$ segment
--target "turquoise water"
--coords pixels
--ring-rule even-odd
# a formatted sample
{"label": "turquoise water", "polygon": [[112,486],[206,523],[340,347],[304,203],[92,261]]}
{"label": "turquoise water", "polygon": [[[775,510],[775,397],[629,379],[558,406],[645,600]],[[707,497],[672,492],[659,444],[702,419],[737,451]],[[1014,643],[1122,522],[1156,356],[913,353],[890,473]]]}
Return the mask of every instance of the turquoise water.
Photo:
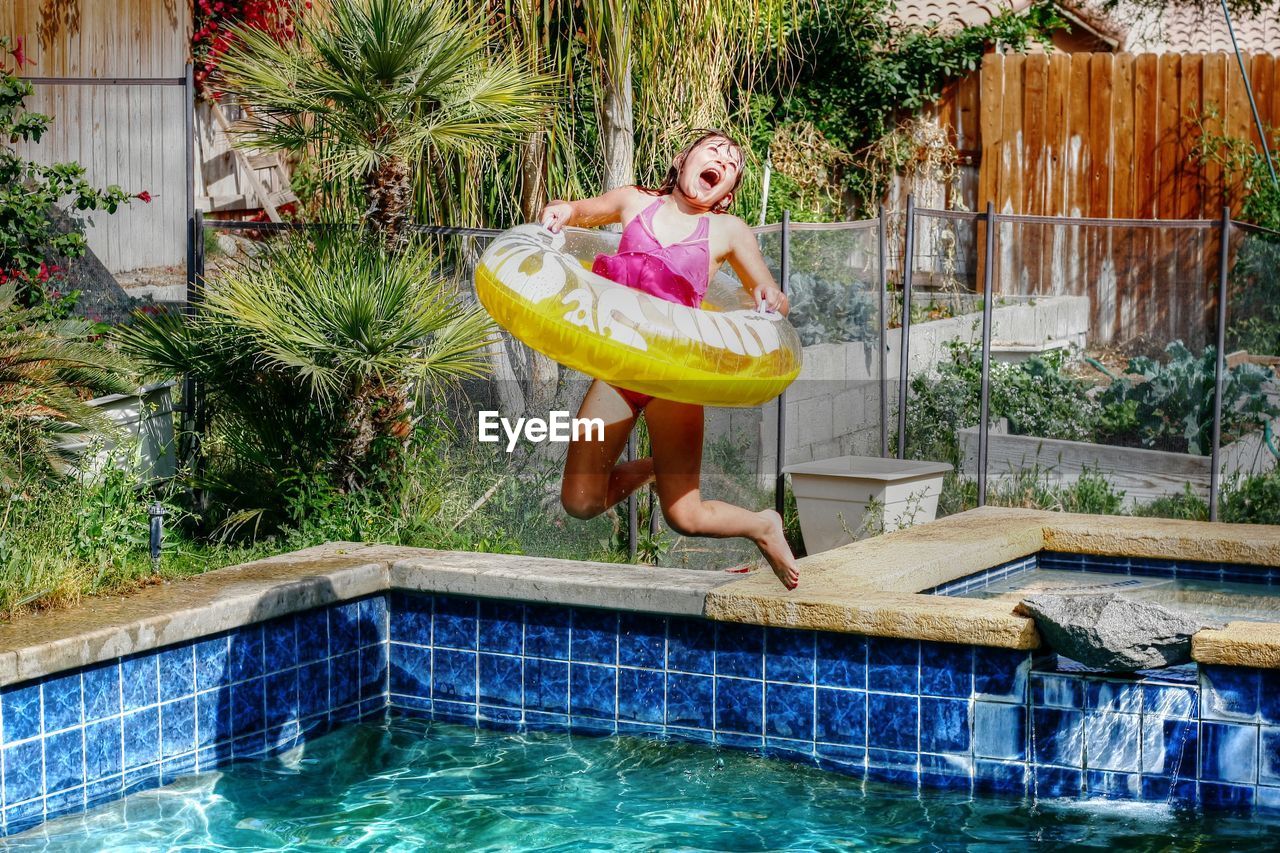
{"label": "turquoise water", "polygon": [[536,733],[508,734],[411,719],[341,728],[277,759],[239,764],[225,771],[192,776],[168,787],[139,794],[84,815],[62,818],[7,841],[7,849],[72,851],[331,850],[847,850],[1004,850],[1015,844],[1173,851],[1254,846],[1276,829],[1245,820],[1178,814],[1160,805],[1111,802],[1031,802],[930,792],[922,794],[731,750],[673,742]]}

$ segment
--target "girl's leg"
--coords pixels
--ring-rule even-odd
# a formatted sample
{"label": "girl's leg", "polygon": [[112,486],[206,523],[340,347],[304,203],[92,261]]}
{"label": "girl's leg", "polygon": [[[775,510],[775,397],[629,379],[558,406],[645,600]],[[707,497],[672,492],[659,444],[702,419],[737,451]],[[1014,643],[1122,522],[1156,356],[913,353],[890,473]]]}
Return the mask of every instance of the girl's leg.
{"label": "girl's leg", "polygon": [[578,418],[599,418],[604,421],[603,441],[581,438],[570,439],[562,487],[562,503],[566,511],[574,517],[585,519],[598,515],[653,479],[653,460],[646,458],[617,464],[638,415],[619,393],[606,383],[597,380],[592,383],[578,411]]}
{"label": "girl's leg", "polygon": [[773,510],[754,512],[719,500],[703,500],[700,495],[700,470],[703,436],[703,411],[701,406],[654,399],[645,410],[653,454],[656,487],[665,518],[672,528],[683,535],[717,537],[745,537],[753,540],[777,576],[788,589],[795,589],[799,578],[795,560],[785,539],[781,517]]}

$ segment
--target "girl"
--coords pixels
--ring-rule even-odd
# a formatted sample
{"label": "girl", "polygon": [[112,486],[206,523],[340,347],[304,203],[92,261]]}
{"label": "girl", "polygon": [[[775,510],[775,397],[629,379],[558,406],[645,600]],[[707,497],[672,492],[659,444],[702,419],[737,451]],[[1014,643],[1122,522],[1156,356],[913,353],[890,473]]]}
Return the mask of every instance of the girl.
{"label": "girl", "polygon": [[[789,312],[788,300],[775,284],[749,227],[738,218],[725,213],[742,178],[744,159],[741,147],[721,131],[706,131],[676,157],[658,190],[628,186],[573,203],[554,199],[542,210],[541,223],[554,233],[567,225],[590,227],[617,222],[624,224],[618,254],[597,256],[593,271],[617,282],[675,302],[697,307],[719,266],[727,260],[761,309]],[[781,517],[773,510],[755,512],[720,501],[702,499],[699,492],[703,426],[702,406],[657,399],[595,380],[585,396],[577,416],[604,420],[604,441],[573,440],[569,445],[561,499],[567,513],[582,519],[594,517],[648,483],[654,482],[665,519],[671,528],[686,536],[747,537],[753,540],[781,582],[790,590],[798,585],[796,562],[785,540]],[[653,457],[618,464],[618,459],[641,411],[646,416]]]}

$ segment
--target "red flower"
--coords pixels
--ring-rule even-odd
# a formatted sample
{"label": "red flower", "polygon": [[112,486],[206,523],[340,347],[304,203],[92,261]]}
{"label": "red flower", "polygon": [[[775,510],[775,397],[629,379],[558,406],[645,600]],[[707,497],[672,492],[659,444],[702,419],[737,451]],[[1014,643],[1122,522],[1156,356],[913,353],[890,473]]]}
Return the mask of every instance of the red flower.
{"label": "red flower", "polygon": [[149,191],[144,190],[134,196],[143,202],[148,204],[152,201],[152,197]]}
{"label": "red flower", "polygon": [[15,46],[11,52],[19,70],[27,63],[24,47],[24,37],[20,36],[16,38]]}

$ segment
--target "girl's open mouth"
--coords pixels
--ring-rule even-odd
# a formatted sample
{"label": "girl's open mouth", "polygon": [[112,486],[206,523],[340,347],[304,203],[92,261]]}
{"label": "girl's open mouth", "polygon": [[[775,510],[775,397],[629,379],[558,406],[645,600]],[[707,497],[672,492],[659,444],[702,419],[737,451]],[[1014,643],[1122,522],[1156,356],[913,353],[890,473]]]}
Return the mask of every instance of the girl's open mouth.
{"label": "girl's open mouth", "polygon": [[722,175],[717,169],[709,167],[701,171],[698,176],[701,187],[704,191],[709,191],[714,189],[722,179]]}

